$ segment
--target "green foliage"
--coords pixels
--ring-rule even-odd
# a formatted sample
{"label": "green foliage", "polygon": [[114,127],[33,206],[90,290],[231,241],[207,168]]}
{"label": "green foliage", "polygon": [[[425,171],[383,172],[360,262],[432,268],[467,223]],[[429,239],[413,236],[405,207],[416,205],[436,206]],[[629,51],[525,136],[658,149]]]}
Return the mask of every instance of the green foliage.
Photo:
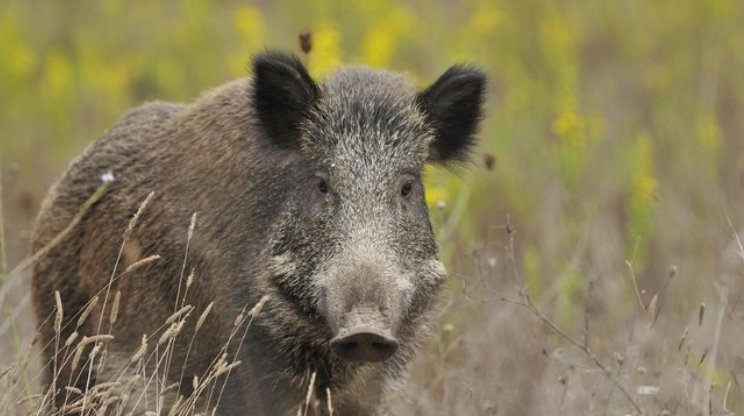
{"label": "green foliage", "polygon": [[[422,85],[431,81],[450,64],[463,59],[487,68],[492,85],[482,148],[495,154],[499,163],[493,179],[476,181],[472,194],[473,202],[461,219],[459,230],[477,239],[470,215],[500,205],[533,235],[547,189],[558,187],[555,218],[573,232],[574,243],[585,216],[586,201],[601,197],[621,201],[627,216],[628,251],[640,235],[651,245],[656,232],[653,219],[667,201],[675,198],[680,186],[717,187],[719,153],[733,144],[720,120],[720,88],[726,87],[730,96],[741,97],[744,82],[734,69],[744,64],[744,26],[739,25],[743,8],[733,0],[698,2],[657,1],[555,2],[544,0],[447,2],[443,1],[295,2],[211,2],[204,0],[128,3],[120,1],[59,3],[10,1],[0,10],[0,124],[3,128],[0,150],[4,160],[25,164],[27,179],[33,181],[45,165],[57,171],[128,109],[151,99],[189,101],[206,88],[245,73],[250,55],[271,45],[296,50],[296,33],[304,27],[314,30],[314,46],[307,63],[318,78],[342,63],[356,62],[408,71]],[[429,185],[429,203],[445,202],[451,208],[463,182],[438,172]],[[694,163],[703,178],[682,184],[677,181]],[[711,212],[705,202],[697,202],[700,212]],[[563,241],[566,250],[571,250],[572,241]]]}

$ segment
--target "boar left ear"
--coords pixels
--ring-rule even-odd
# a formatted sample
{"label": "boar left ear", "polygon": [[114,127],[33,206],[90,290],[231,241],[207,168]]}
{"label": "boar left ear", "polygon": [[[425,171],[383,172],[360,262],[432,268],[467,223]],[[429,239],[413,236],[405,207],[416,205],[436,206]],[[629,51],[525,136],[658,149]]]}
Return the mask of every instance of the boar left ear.
{"label": "boar left ear", "polygon": [[482,113],[482,107],[486,84],[486,77],[483,71],[469,66],[457,65],[450,68],[432,85],[420,93],[417,98],[417,102],[427,121],[434,130],[435,136],[430,146],[428,162],[447,164],[466,161],[470,151],[476,140],[475,136]]}
{"label": "boar left ear", "polygon": [[308,117],[320,94],[318,86],[310,76],[306,69],[299,59],[294,55],[275,52],[267,52],[254,57],[252,64],[254,76],[252,95],[253,103],[259,122],[264,129],[271,142],[283,149],[295,149],[299,147],[300,128],[303,121]]}

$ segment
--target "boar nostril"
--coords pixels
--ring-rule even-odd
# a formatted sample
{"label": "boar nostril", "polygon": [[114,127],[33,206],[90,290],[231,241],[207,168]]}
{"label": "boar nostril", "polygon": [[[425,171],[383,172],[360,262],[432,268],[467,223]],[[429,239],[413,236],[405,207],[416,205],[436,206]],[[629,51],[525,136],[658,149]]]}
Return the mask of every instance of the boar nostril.
{"label": "boar nostril", "polygon": [[353,355],[358,345],[356,342],[339,342],[334,346],[338,354],[343,357],[347,357]]}
{"label": "boar nostril", "polygon": [[341,358],[348,361],[359,362],[380,362],[388,359],[394,355],[399,346],[398,341],[394,338],[382,334],[368,328],[361,328],[351,331],[342,336],[334,338],[330,343],[335,353]]}

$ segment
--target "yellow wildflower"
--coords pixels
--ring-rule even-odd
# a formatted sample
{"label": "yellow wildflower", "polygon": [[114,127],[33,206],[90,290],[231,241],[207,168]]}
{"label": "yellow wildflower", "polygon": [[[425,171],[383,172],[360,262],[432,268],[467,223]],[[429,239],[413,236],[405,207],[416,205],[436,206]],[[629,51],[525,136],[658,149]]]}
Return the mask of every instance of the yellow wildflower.
{"label": "yellow wildflower", "polygon": [[552,122],[551,126],[552,132],[559,137],[561,141],[568,144],[579,145],[583,144],[586,131],[586,121],[582,116],[574,111],[564,111],[561,115]]}
{"label": "yellow wildflower", "polygon": [[314,43],[312,52],[309,56],[309,64],[310,70],[314,77],[320,78],[341,64],[341,58],[342,52],[340,44],[340,34],[333,24],[326,22],[321,24],[313,32],[313,39]]}
{"label": "yellow wildflower", "polygon": [[710,115],[705,117],[700,117],[697,122],[697,138],[700,143],[707,148],[716,149],[721,145],[721,130],[715,116]]}
{"label": "yellow wildflower", "polygon": [[634,167],[633,177],[631,202],[636,209],[640,209],[650,207],[656,204],[659,184],[657,179],[653,176],[653,152],[651,139],[647,134],[642,134],[636,139],[635,148],[633,154],[634,158],[633,163]]}
{"label": "yellow wildflower", "polygon": [[480,7],[474,13],[470,20],[470,27],[472,27],[477,34],[482,36],[490,34],[496,27],[500,19],[499,11],[491,5],[483,2]]}
{"label": "yellow wildflower", "polygon": [[67,56],[55,51],[51,53],[47,59],[45,75],[48,91],[54,95],[59,95],[65,92],[70,85],[72,74],[72,66]]}

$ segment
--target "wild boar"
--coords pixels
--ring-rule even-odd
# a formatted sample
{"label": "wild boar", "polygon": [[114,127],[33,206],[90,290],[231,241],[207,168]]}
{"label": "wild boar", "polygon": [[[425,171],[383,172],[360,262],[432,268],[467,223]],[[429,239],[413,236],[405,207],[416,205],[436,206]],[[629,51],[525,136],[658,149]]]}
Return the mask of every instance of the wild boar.
{"label": "wild boar", "polygon": [[[471,66],[454,65],[429,87],[418,91],[403,75],[357,66],[341,67],[317,84],[296,56],[268,51],[252,59],[253,76],[221,86],[188,105],[151,103],[131,111],[76,159],[45,200],[35,229],[34,250],[50,249],[33,267],[34,302],[49,365],[48,384],[54,386],[57,407],[75,400],[68,385],[85,392],[100,382],[121,381],[113,390],[124,409],[155,410],[160,395],[167,407],[180,395],[181,405],[225,415],[294,415],[303,404],[312,379],[318,414],[325,413],[329,391],[336,415],[375,415],[388,392],[396,385],[433,319],[446,279],[425,200],[422,168],[426,162],[448,165],[468,160],[481,116],[486,80],[483,72]],[[80,210],[100,186],[103,174],[113,180],[103,194],[84,211]],[[213,379],[216,366],[237,363],[232,370]],[[246,313],[264,296],[269,298],[255,317]],[[187,313],[166,325],[166,319],[184,306]],[[208,395],[198,383],[212,381],[217,387]],[[153,195],[132,225],[133,215],[152,191]],[[55,326],[56,290],[63,307]],[[149,346],[146,354],[130,359],[143,343]],[[87,407],[100,406],[102,401],[91,395]],[[77,331],[77,343],[63,345]],[[134,264],[157,253],[159,259]],[[93,335],[113,335],[94,343]],[[163,394],[162,387],[180,383]],[[206,317],[196,331],[197,317]]]}

